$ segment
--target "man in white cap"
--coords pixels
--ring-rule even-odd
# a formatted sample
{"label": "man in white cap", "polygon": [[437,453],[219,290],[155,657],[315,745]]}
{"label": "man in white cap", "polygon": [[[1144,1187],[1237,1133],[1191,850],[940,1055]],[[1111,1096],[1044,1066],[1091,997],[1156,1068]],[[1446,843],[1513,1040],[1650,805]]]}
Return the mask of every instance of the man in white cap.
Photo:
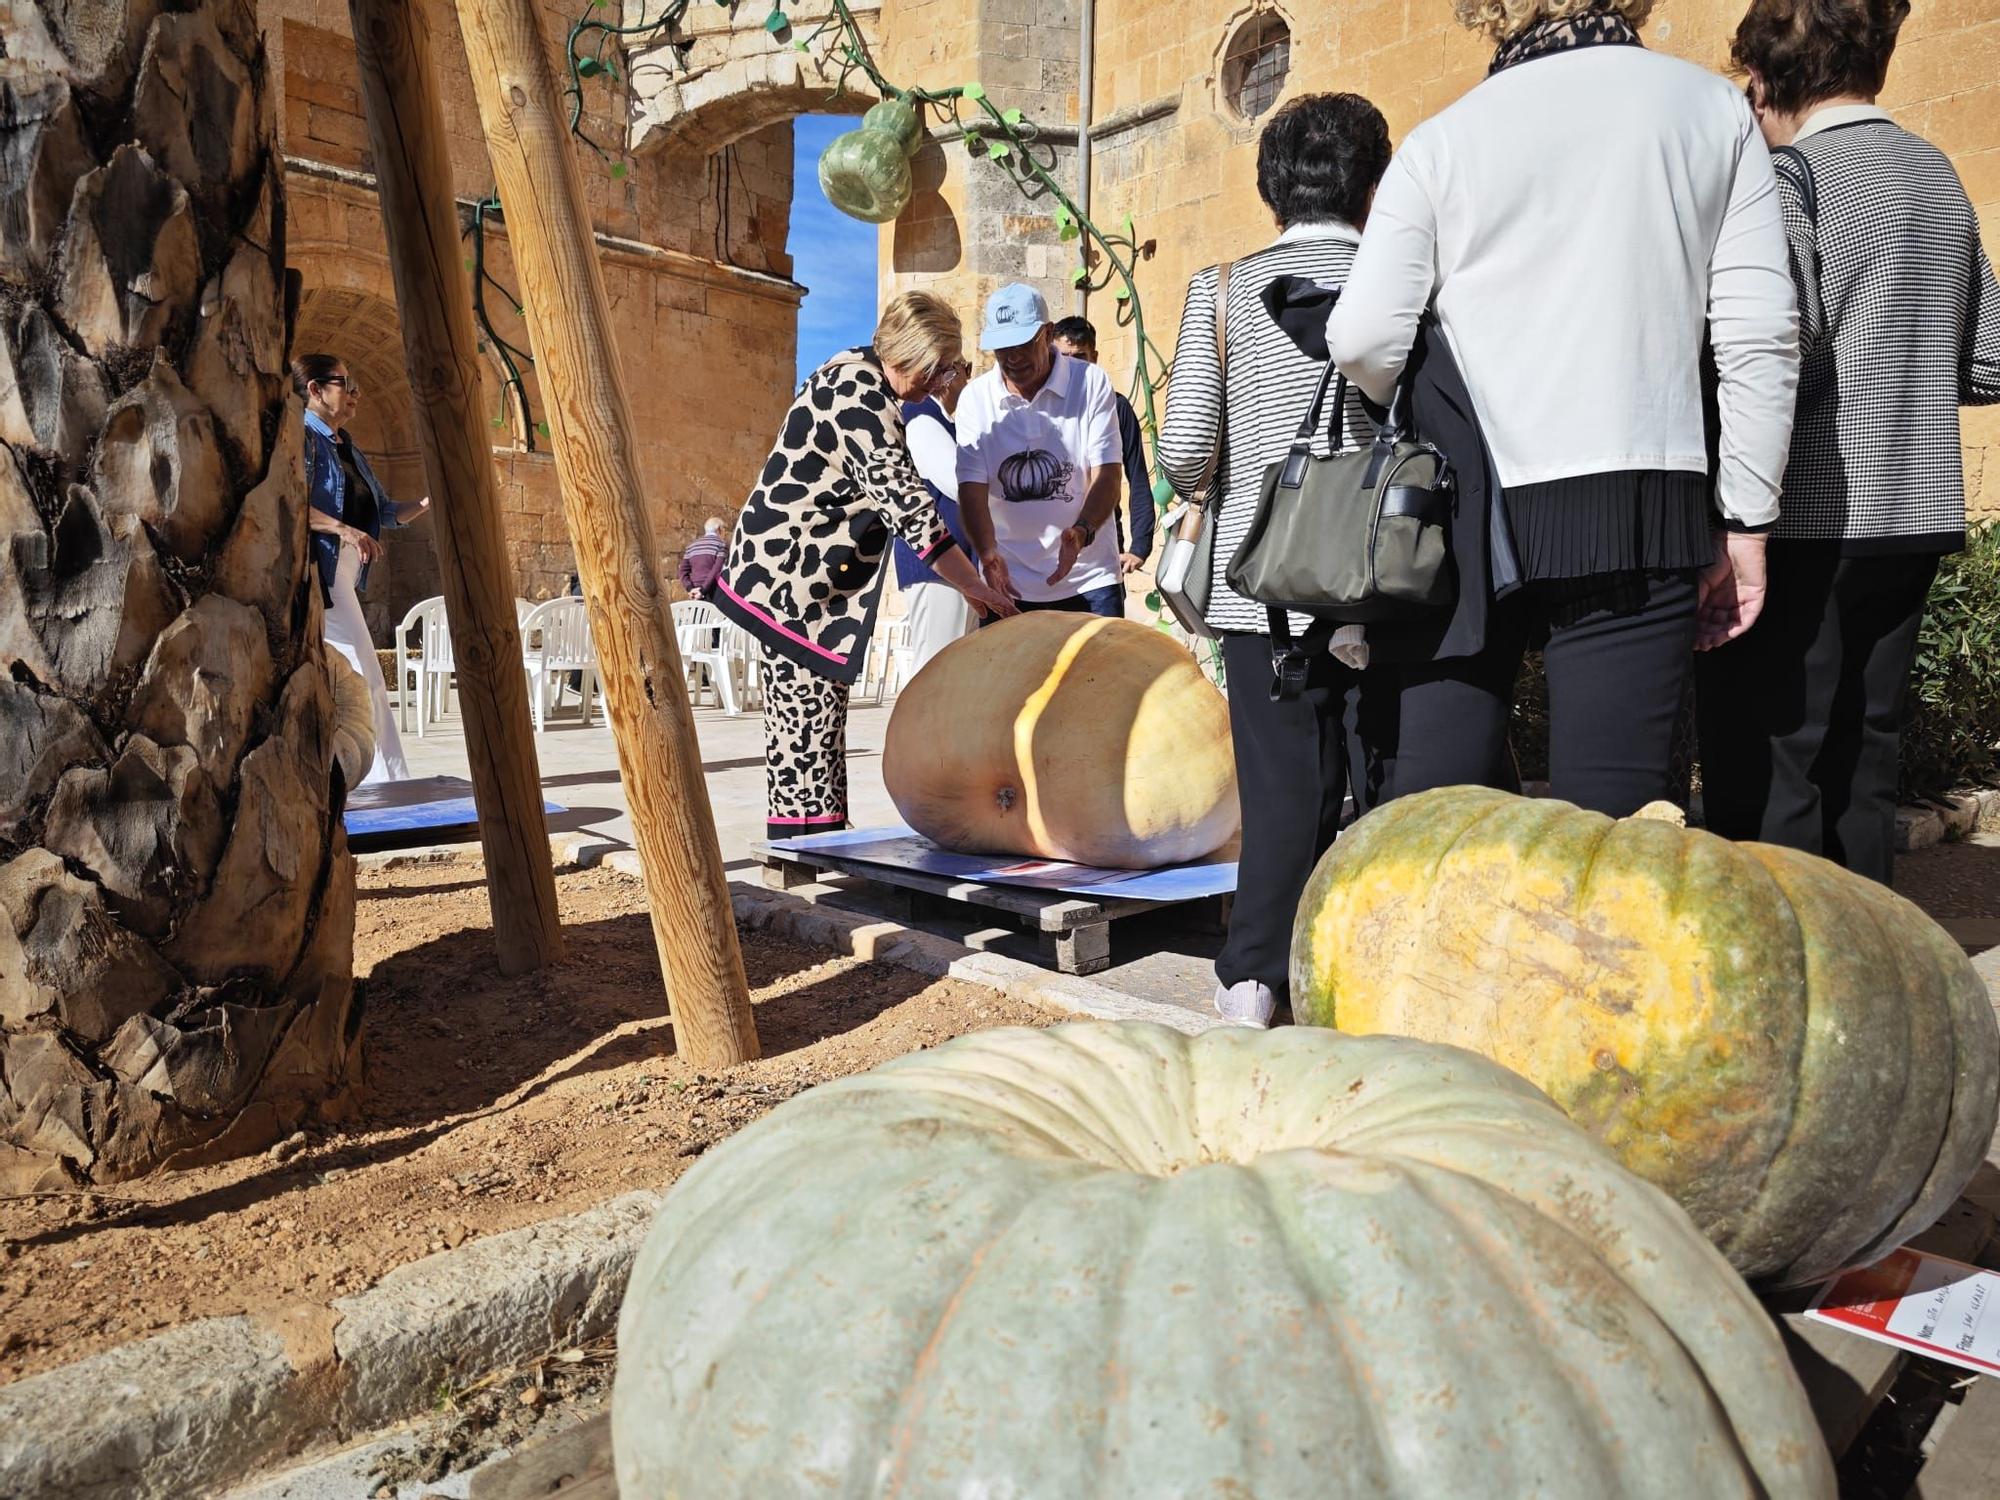
{"label": "man in white cap", "polygon": [[996,356],[996,365],[970,382],[957,408],[958,472],[961,518],[983,575],[991,587],[1018,600],[1023,610],[1069,610],[1119,618],[1123,613],[1123,593],[1114,522],[1122,476],[1122,448],[1111,381],[1100,368],[1054,350],[1047,306],[1039,291],[1020,283],[997,290],[987,301],[979,347]]}

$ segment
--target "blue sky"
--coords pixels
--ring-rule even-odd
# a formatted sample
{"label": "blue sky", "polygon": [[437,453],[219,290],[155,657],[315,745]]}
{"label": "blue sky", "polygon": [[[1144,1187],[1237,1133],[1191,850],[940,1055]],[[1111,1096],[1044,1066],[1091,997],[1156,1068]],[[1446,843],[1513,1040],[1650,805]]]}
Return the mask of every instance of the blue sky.
{"label": "blue sky", "polygon": [[818,185],[817,164],[821,151],[837,135],[860,124],[857,118],[806,114],[794,121],[794,190],[789,239],[794,278],[809,289],[798,319],[798,375],[801,380],[834,352],[869,341],[876,321],[878,228],[846,216],[830,205]]}

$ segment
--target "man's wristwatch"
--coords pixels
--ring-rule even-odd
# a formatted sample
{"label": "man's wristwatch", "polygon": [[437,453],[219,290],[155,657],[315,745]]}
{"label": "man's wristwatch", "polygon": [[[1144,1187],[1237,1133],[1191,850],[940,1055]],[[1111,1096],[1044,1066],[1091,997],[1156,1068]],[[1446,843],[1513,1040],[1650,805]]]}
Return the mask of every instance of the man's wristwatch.
{"label": "man's wristwatch", "polygon": [[1080,518],[1071,528],[1082,534],[1082,545],[1087,547],[1093,542],[1096,534],[1096,529]]}

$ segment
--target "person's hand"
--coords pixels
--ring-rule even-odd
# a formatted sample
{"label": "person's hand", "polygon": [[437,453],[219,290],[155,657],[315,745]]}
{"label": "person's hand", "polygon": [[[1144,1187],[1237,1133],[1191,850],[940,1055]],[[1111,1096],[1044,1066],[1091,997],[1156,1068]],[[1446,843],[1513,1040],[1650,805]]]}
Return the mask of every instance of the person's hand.
{"label": "person's hand", "polygon": [[428,511],[431,505],[431,498],[427,494],[415,501],[410,515],[407,519],[413,519],[420,517]]}
{"label": "person's hand", "polygon": [[988,588],[1004,600],[1011,600],[1018,597],[1011,582],[1011,577],[1006,560],[995,550],[983,555],[979,560],[979,570]]}
{"label": "person's hand", "polygon": [[978,584],[964,591],[964,597],[982,617],[1007,618],[1020,614],[1020,610],[1013,599],[983,584]]}
{"label": "person's hand", "polygon": [[1722,645],[1749,631],[1761,612],[1766,594],[1766,537],[1761,534],[1726,532],[1723,549],[1713,564],[1701,574],[1698,585],[1696,650],[1707,651]]}
{"label": "person's hand", "polygon": [[1081,528],[1072,526],[1062,532],[1058,542],[1057,565],[1046,581],[1052,585],[1059,582],[1071,572],[1084,544],[1084,535]]}
{"label": "person's hand", "polygon": [[358,528],[349,527],[344,529],[343,541],[355,546],[364,565],[370,564],[381,556],[383,549],[379,541]]}
{"label": "person's hand", "polygon": [[1128,576],[1139,570],[1144,564],[1144,559],[1134,553],[1124,552],[1119,555],[1119,562],[1121,575]]}

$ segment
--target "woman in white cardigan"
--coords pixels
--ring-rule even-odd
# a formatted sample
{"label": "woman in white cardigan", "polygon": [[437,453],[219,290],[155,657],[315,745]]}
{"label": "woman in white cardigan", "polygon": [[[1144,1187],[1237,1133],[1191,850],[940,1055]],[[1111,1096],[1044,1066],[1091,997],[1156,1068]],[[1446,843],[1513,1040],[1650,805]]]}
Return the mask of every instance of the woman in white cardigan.
{"label": "woman in white cardigan", "polygon": [[[1763,532],[1776,518],[1797,382],[1797,315],[1771,161],[1744,97],[1719,76],[1644,49],[1637,34],[1653,0],[1456,0],[1458,18],[1499,43],[1489,79],[1409,135],[1385,177],[1327,337],[1336,362],[1371,399],[1386,400],[1404,368],[1422,312],[1432,305],[1471,394],[1500,481],[1523,584],[1494,606],[1480,651],[1406,671],[1395,793],[1465,782],[1505,783],[1507,714],[1523,650],[1542,644],[1550,687],[1552,791],[1558,796],[1619,817],[1669,793],[1672,734],[1696,650],[1728,641],[1754,623],[1763,590]],[[1705,338],[1713,348],[1721,422],[1712,482],[1700,367]]]}

